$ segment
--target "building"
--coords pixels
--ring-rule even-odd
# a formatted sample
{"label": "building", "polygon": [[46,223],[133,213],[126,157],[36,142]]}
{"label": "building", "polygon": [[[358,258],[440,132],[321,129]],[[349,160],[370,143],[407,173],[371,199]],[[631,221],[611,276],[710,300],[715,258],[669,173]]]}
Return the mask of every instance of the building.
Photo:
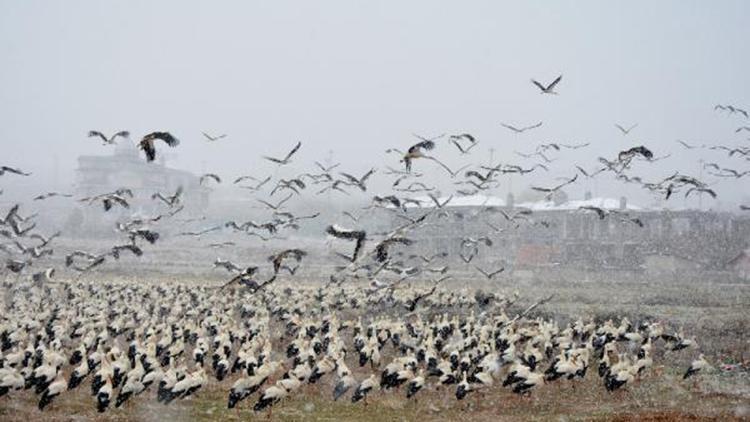
{"label": "building", "polygon": [[[708,212],[693,210],[672,211],[648,209],[631,204],[624,198],[588,198],[581,200],[547,201],[515,203],[510,196],[507,200],[479,195],[457,198],[445,206],[452,212],[444,213],[429,224],[414,232],[415,246],[422,253],[449,252],[454,266],[466,265],[460,260],[461,238],[489,236],[494,240],[493,247],[485,249],[472,264],[507,264],[506,270],[564,266],[592,270],[622,270],[646,272],[666,265],[683,266],[685,271],[727,271],[727,257],[734,257],[750,245],[750,219],[727,212]],[[408,209],[417,215],[434,206],[432,201],[419,198],[421,206],[413,206]],[[581,206],[593,206],[613,212],[601,219],[595,212],[582,210]],[[403,219],[391,217],[392,221],[381,226],[385,227],[403,224]]]}
{"label": "building", "polygon": [[159,162],[147,162],[140,154],[134,143],[126,139],[121,139],[111,155],[89,156],[82,156],[78,158],[75,189],[77,197],[88,197],[114,191],[120,188],[132,189],[134,196],[129,210],[116,206],[105,214],[100,203],[90,205],[83,203],[77,212],[84,232],[90,234],[111,232],[114,221],[134,215],[154,215],[166,211],[163,203],[151,199],[152,194],[159,191],[166,195],[172,195],[180,186],[184,190],[182,201],[185,206],[183,213],[187,215],[194,215],[201,212],[208,206],[210,190],[200,185],[199,177],[189,172],[166,167],[163,159]]}

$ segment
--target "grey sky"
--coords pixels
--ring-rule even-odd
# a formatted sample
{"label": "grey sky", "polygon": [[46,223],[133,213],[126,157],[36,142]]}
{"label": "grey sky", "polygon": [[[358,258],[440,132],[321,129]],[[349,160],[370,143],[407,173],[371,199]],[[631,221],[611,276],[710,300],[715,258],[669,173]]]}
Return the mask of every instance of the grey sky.
{"label": "grey sky", "polygon": [[[72,180],[76,156],[109,152],[85,134],[90,129],[131,131],[136,139],[151,130],[169,130],[183,140],[171,163],[193,171],[212,170],[229,177],[244,173],[264,173],[269,166],[258,159],[259,154],[281,155],[301,139],[300,165],[325,158],[329,149],[351,172],[398,161],[382,153],[388,147],[406,147],[414,141],[410,133],[471,132],[483,142],[472,159],[487,161],[487,150],[494,147],[496,161],[523,162],[512,150],[530,150],[540,141],[592,142],[587,151],[565,153],[553,172],[528,181],[550,184],[555,176],[572,176],[574,162],[593,168],[597,156],[614,157],[618,150],[643,143],[660,156],[672,152],[673,156],[645,174],[668,175],[675,169],[697,176],[699,155],[710,161],[723,160],[724,154],[682,150],[674,141],[748,143],[733,130],[749,121],[713,112],[716,102],[749,107],[747,38],[750,1],[716,1],[399,2],[329,1],[324,2],[50,1],[0,1],[0,143],[3,147],[2,164],[22,166],[43,180],[52,181],[54,156],[59,162],[58,180]],[[644,195],[640,189],[602,181],[594,188],[603,195]],[[557,97],[541,95],[528,79],[548,81],[564,73]],[[525,126],[543,119],[544,127],[519,138],[498,125],[502,121]],[[228,133],[231,137],[213,145],[204,142],[199,132]],[[741,199],[737,181],[721,194],[725,203]],[[614,123],[641,125],[626,139],[613,127]],[[443,144],[437,154],[452,162],[453,148]]]}

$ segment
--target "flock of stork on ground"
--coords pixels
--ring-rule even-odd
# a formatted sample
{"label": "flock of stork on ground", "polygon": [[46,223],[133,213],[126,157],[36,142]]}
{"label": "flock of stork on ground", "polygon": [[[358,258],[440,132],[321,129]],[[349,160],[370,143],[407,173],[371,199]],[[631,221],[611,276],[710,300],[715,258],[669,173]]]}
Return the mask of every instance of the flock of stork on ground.
{"label": "flock of stork on ground", "polygon": [[[370,208],[385,208],[404,222],[387,233],[371,233],[333,223],[324,230],[332,238],[352,245],[352,253],[335,252],[338,264],[325,285],[289,284],[307,254],[303,249],[284,249],[269,255],[268,262],[241,266],[219,258],[213,265],[230,271],[232,277],[220,286],[68,280],[55,278],[55,268],[43,265],[54,253],[52,244],[60,232],[47,236],[36,231],[35,214],[25,215],[17,203],[0,218],[0,249],[8,256],[4,268],[18,277],[4,281],[5,311],[0,318],[0,396],[13,396],[18,390],[31,389],[38,395],[38,407],[43,410],[77,389],[88,388],[99,412],[134,401],[155,399],[166,404],[185,398],[212,384],[228,387],[227,406],[232,409],[255,394],[253,410],[261,411],[313,384],[329,385],[334,401],[348,395],[352,402],[365,401],[370,394],[392,394],[400,390],[410,400],[426,388],[451,391],[459,401],[474,392],[500,385],[520,394],[529,394],[547,383],[574,383],[588,376],[593,365],[603,387],[612,392],[636,381],[654,365],[654,358],[698,349],[696,341],[658,321],[577,319],[565,325],[532,314],[551,297],[542,298],[524,310],[511,312],[519,297],[478,290],[475,294],[438,287],[451,276],[442,251],[429,256],[406,253],[414,241],[408,234],[452,213],[448,205],[454,196],[469,195],[495,187],[501,174],[546,171],[552,154],[588,144],[544,143],[523,157],[538,160],[527,167],[509,163],[452,170],[432,154],[441,144],[466,156],[480,142],[469,133],[423,139],[404,151],[386,150],[399,155],[403,168],[388,167],[386,174],[393,178],[391,194],[373,197]],[[346,194],[352,189],[366,192],[375,168],[358,177],[315,162],[319,171],[287,179],[241,175],[233,183],[256,194],[269,190],[267,198],[256,198],[270,214],[268,221],[229,222],[179,234],[199,237],[207,233],[228,230],[267,241],[281,232],[294,230],[320,214],[294,215],[285,206],[305,190]],[[154,192],[152,199],[164,205],[164,213],[150,217],[133,217],[115,224],[123,240],[104,252],[71,251],[65,255],[65,268],[85,274],[126,252],[141,257],[145,246],[159,242],[158,225],[172,220],[183,208],[182,188],[173,193]],[[678,172],[660,181],[648,182],[630,172],[635,161],[652,162],[658,160],[646,146],[639,145],[619,152],[614,158],[598,158],[599,167],[588,170],[576,165],[576,174],[550,187],[532,187],[549,198],[581,177],[592,178],[603,172],[670,198],[676,192],[716,194],[708,183]],[[535,222],[531,210],[501,214],[505,227],[487,217],[492,235],[461,240],[461,258],[468,264],[500,232]],[[430,161],[446,171],[458,188],[449,198],[439,198],[414,168],[416,161]],[[128,210],[134,192],[125,187],[79,200],[90,205],[101,204],[105,213],[118,206]],[[168,132],[152,132],[138,142],[149,163],[156,158],[158,141],[175,148],[180,141]],[[643,223],[621,211],[586,206],[579,210],[642,227]],[[681,141],[684,147],[722,150],[746,163],[750,158],[750,147],[694,146]],[[750,173],[707,163],[714,176],[741,178]],[[711,366],[701,353],[683,374],[685,379]],[[278,166],[288,166],[303,145],[299,142],[283,158],[263,157]],[[89,132],[109,146],[130,135],[125,130],[108,137],[97,131]],[[717,105],[715,110],[747,116],[745,111],[732,105]],[[34,201],[73,196],[56,191],[34,196]],[[543,94],[552,94],[561,77],[547,85],[533,81]],[[542,122],[524,127],[502,124],[517,134],[540,127]],[[1,166],[0,174],[31,175],[17,168]],[[408,197],[419,192],[432,198],[429,206]],[[203,174],[201,183],[222,183],[218,174]],[[476,268],[489,280],[504,270]],[[419,274],[431,279],[426,286],[409,282]],[[365,214],[343,213],[355,226]],[[636,128],[616,125],[625,137]],[[227,137],[203,134],[209,143]],[[211,247],[231,247],[234,243],[226,240]],[[383,282],[387,274],[396,276],[393,282]],[[282,200],[270,198],[286,191]]]}

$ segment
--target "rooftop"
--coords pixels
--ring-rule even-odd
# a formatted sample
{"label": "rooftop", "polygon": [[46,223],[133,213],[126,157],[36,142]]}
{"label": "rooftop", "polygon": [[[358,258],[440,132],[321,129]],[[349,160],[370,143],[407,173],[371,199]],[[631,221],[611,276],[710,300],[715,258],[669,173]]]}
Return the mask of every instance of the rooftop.
{"label": "rooftop", "polygon": [[[605,209],[620,209],[620,199],[600,197],[584,200],[570,200],[560,204],[556,204],[552,201],[543,201],[519,203],[515,205],[517,207],[530,209],[535,211],[556,210],[575,210],[585,206],[590,206]],[[626,203],[625,209],[634,211],[643,210],[641,207]]]}
{"label": "rooftop", "polygon": [[[584,200],[571,200],[557,204],[553,201],[540,201],[516,203],[513,207],[530,209],[536,211],[575,210],[583,206],[592,206],[604,209],[619,209],[621,200],[616,198],[597,197]],[[488,206],[503,207],[507,206],[507,200],[495,196],[475,195],[469,196],[454,196],[446,206],[449,207],[473,207]],[[412,198],[421,204],[421,208],[431,208],[435,206],[434,202],[426,196]],[[634,211],[645,210],[642,207],[626,203],[625,209]],[[448,199],[448,197],[441,197],[437,200],[442,203]],[[416,207],[417,205],[409,203],[407,207]]]}

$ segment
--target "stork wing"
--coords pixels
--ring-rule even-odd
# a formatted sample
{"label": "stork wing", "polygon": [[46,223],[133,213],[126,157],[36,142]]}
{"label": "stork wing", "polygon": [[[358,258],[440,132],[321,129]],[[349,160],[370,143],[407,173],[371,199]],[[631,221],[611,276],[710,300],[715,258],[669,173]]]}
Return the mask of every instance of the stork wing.
{"label": "stork wing", "polygon": [[217,183],[221,183],[221,179],[218,175],[211,173],[206,173],[208,174],[204,174],[200,179],[201,182],[206,179],[210,178],[217,182]]}
{"label": "stork wing", "polygon": [[489,274],[479,267],[477,266],[475,266],[476,269],[485,276],[485,277],[490,278],[490,274]]}
{"label": "stork wing", "polygon": [[175,146],[179,145],[179,140],[168,132],[155,132],[154,134],[156,139],[159,139],[163,141],[168,145],[171,147],[175,147]]}
{"label": "stork wing", "polygon": [[149,162],[154,160],[156,152],[152,140],[149,140],[144,138],[139,144],[141,149],[145,152],[147,159]]}
{"label": "stork wing", "polygon": [[458,149],[462,154],[465,154],[466,152],[455,138],[453,139],[451,139],[451,143],[453,143]]}
{"label": "stork wing", "polygon": [[423,157],[429,159],[437,163],[450,174],[451,174],[452,176],[456,174],[447,166],[435,158],[433,157]]}
{"label": "stork wing", "polygon": [[523,130],[517,128],[511,125],[506,124],[504,123],[500,123],[501,125],[502,126],[515,132],[518,133],[522,132]]}
{"label": "stork wing", "polygon": [[258,180],[252,176],[246,175],[245,176],[241,176],[234,180],[233,184],[236,184],[241,182],[245,180],[252,180],[257,182]]}
{"label": "stork wing", "polygon": [[541,120],[540,122],[534,125],[528,126],[523,128],[523,132],[524,131],[537,128],[541,126],[542,126],[543,122]]}
{"label": "stork wing", "polygon": [[3,167],[0,167],[0,175],[7,171],[8,172],[24,176],[28,176],[32,174],[30,173],[26,173],[19,169],[5,166],[1,166]]}
{"label": "stork wing", "polygon": [[256,190],[258,189],[267,183],[271,180],[271,176],[268,176],[268,177],[258,184],[255,188]]}
{"label": "stork wing", "polygon": [[158,199],[166,203],[166,204],[170,204],[170,201],[169,201],[159,192],[152,194],[152,200]]}
{"label": "stork wing", "polygon": [[293,194],[289,194],[286,198],[282,199],[278,204],[276,208],[278,208],[280,207],[289,200],[293,197]]}
{"label": "stork wing", "polygon": [[277,209],[278,207],[265,201],[261,199],[257,199],[255,200],[263,204],[272,209]]}
{"label": "stork wing", "polygon": [[109,141],[107,137],[102,133],[98,131],[92,130],[88,132],[88,136],[91,137],[99,137],[105,143],[109,143]]}
{"label": "stork wing", "polygon": [[284,161],[273,157],[264,156],[261,158],[263,158],[270,161],[274,162],[278,164],[283,164]]}
{"label": "stork wing", "polygon": [[116,133],[110,138],[109,142],[114,143],[114,139],[118,137],[128,138],[130,135],[129,131],[120,131]]}
{"label": "stork wing", "polygon": [[375,168],[371,168],[365,175],[364,174],[360,180],[361,183],[363,183],[371,176],[376,172]]}
{"label": "stork wing", "polygon": [[545,91],[546,91],[546,89],[542,84],[537,81],[533,79],[531,79],[531,82],[539,88],[540,90]]}
{"label": "stork wing", "polygon": [[125,199],[120,196],[112,196],[111,199],[116,202],[118,203],[125,208],[129,208],[129,204]]}
{"label": "stork wing", "polygon": [[299,150],[301,146],[301,142],[298,142],[295,146],[287,155],[283,161],[287,161]]}
{"label": "stork wing", "polygon": [[174,195],[170,198],[172,203],[173,203],[179,200],[183,193],[183,186],[178,186],[178,187]]}
{"label": "stork wing", "polygon": [[353,176],[347,173],[341,172],[339,174],[344,177],[348,179],[349,181],[353,183],[358,184],[360,183],[360,180]]}
{"label": "stork wing", "polygon": [[[589,145],[589,143],[584,143],[582,144],[559,144],[559,146],[567,148],[570,149],[578,149],[583,148]],[[558,151],[559,149],[559,147],[558,146]]]}
{"label": "stork wing", "polygon": [[547,90],[551,90],[561,81],[562,77],[562,75],[560,75],[547,87]]}

